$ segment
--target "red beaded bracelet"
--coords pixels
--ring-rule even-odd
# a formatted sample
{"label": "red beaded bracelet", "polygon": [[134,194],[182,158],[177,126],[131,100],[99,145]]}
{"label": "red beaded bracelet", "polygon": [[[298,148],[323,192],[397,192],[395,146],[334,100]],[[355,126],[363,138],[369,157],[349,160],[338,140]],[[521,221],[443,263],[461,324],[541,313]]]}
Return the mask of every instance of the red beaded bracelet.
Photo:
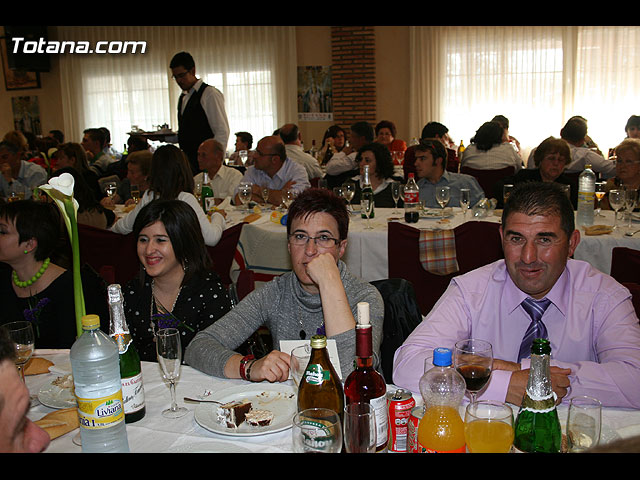
{"label": "red beaded bracelet", "polygon": [[242,379],[247,380],[248,380],[245,370],[248,362],[254,359],[254,355],[246,355],[241,359],[240,366],[240,375]]}

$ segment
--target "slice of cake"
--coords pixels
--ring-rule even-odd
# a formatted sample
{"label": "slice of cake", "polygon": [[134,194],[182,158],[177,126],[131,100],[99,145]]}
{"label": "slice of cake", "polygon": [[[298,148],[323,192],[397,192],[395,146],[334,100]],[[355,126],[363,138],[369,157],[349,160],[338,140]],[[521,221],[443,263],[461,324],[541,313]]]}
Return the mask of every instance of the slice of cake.
{"label": "slice of cake", "polygon": [[256,410],[252,410],[245,415],[245,421],[249,424],[253,426],[267,426],[273,421],[274,415],[271,411],[258,409]]}
{"label": "slice of cake", "polygon": [[217,422],[229,428],[236,428],[245,421],[246,414],[251,410],[252,406],[251,402],[244,400],[237,401],[231,401],[217,408]]}

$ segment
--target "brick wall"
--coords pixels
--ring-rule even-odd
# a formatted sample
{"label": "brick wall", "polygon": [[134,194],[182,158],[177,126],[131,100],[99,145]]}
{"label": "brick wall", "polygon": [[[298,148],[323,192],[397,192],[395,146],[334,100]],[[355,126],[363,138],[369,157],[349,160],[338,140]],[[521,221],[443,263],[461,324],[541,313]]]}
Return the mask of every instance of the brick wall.
{"label": "brick wall", "polygon": [[375,53],[375,31],[373,26],[337,26],[331,28],[332,58],[332,78],[334,122],[347,128],[356,121],[368,121],[374,125],[376,118],[376,76]]}

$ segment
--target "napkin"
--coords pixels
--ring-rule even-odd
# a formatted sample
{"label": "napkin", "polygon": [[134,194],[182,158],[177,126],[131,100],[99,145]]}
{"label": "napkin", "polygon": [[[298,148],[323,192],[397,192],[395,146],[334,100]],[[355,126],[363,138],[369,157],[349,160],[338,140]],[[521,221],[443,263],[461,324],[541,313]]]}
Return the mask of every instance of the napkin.
{"label": "napkin", "polygon": [[420,232],[419,242],[420,260],[423,268],[429,272],[438,275],[446,275],[460,271],[456,257],[455,236],[453,229],[440,230],[431,230],[421,229]]}
{"label": "napkin", "polygon": [[46,415],[40,419],[34,422],[48,433],[51,440],[59,437],[79,427],[78,413],[76,407],[57,410]]}
{"label": "napkin", "polygon": [[24,369],[24,375],[36,375],[45,373],[49,373],[49,368],[55,364],[47,359],[40,357],[32,357],[27,363]]}

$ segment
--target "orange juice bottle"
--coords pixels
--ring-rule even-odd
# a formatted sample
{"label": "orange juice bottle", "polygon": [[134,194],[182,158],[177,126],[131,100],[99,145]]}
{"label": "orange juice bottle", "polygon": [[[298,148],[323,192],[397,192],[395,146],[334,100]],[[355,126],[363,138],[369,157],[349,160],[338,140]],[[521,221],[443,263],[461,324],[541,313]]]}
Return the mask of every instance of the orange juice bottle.
{"label": "orange juice bottle", "polygon": [[421,393],[426,407],[424,415],[420,422],[418,430],[419,453],[466,453],[464,430],[464,423],[459,413],[458,409],[464,395],[466,386],[464,379],[451,365],[452,354],[450,349],[444,348],[435,348],[433,355],[433,367],[422,376],[419,384]]}

